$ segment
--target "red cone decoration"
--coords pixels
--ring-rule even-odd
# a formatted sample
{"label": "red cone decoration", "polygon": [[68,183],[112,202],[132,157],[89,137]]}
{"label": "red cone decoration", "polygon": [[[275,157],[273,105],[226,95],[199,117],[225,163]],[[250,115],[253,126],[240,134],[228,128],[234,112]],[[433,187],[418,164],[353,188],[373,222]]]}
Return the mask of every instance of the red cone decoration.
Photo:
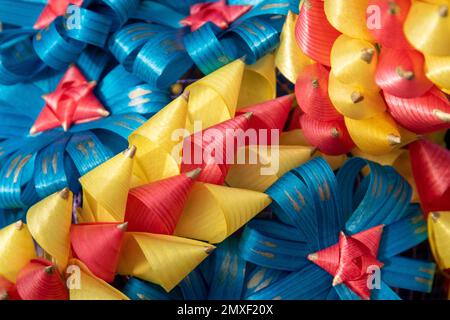
{"label": "red cone decoration", "polygon": [[422,206],[426,215],[433,211],[450,210],[450,151],[438,145],[426,140],[419,140],[409,145],[410,155],[413,174],[417,187]]}
{"label": "red cone decoration", "polygon": [[405,128],[413,132],[420,134],[424,134],[447,129],[450,129],[450,104],[446,96],[437,88],[434,87],[422,96],[417,98],[406,99],[393,96],[385,92],[385,97],[390,113],[395,120]]}
{"label": "red cone decoration", "polygon": [[433,87],[433,83],[425,77],[424,68],[424,58],[422,54],[417,51],[409,50],[399,50],[386,48],[382,48],[375,78],[377,85],[386,93],[403,98],[413,98],[422,96]]}
{"label": "red cone decoration", "polygon": [[128,230],[131,232],[142,232],[172,235],[183,211],[184,206],[195,180],[202,170],[197,169],[193,171],[132,189],[129,191],[125,219],[128,223]]}
{"label": "red cone decoration", "polygon": [[203,182],[222,185],[224,182],[230,166],[235,160],[238,146],[248,145],[248,139],[244,139],[244,133],[249,127],[252,113],[246,113],[194,134],[184,140],[183,149],[183,155],[181,167],[181,172],[189,172],[198,168],[202,169],[201,173],[197,180]]}
{"label": "red cone decoration", "polygon": [[96,82],[88,82],[79,69],[73,64],[67,71],[58,86],[54,92],[43,97],[46,103],[44,107],[30,131],[30,134],[35,134],[44,131],[53,129],[62,126],[65,131],[69,130],[72,124],[78,124],[93,121],[109,115],[109,113],[95,96],[93,90],[96,85]]}
{"label": "red cone decoration", "polygon": [[306,67],[298,78],[295,87],[295,91],[298,104],[304,113],[317,120],[328,121],[334,120],[342,118],[342,115],[338,113],[330,100],[328,93],[328,85],[329,71],[323,66],[317,63],[315,63]]}
{"label": "red cone decoration", "polygon": [[333,286],[343,283],[345,284],[360,297],[365,300],[370,299],[370,290],[367,284],[368,277],[373,273],[369,268],[375,266],[381,268],[383,265],[377,258],[379,246],[383,229],[383,225],[380,225],[359,233],[352,236],[347,236],[343,233],[340,234],[339,243],[308,256],[308,259],[326,271],[334,277]]}
{"label": "red cone decoration", "polygon": [[21,300],[21,299],[17,291],[16,285],[0,275],[0,301],[3,300]]}
{"label": "red cone decoration", "polygon": [[[252,113],[252,118],[251,116],[249,127],[258,131],[261,130],[267,130],[267,135],[261,134],[261,139],[258,139],[258,144],[271,144],[270,134],[272,130],[279,130],[280,135],[284,127],[290,112],[294,97],[293,95],[287,95],[279,98],[255,105],[247,107],[238,111],[237,115],[242,115],[246,113]],[[257,138],[260,138],[259,134]]]}
{"label": "red cone decoration", "polygon": [[64,281],[57,269],[51,262],[43,259],[34,259],[18,273],[16,284],[18,293],[23,300],[69,300],[69,294]]}
{"label": "red cone decoration", "polygon": [[315,146],[322,152],[329,155],[339,155],[348,153],[354,146],[354,144],[348,132],[344,120],[324,121],[319,121],[306,114],[303,114],[300,119],[301,126],[305,137],[309,144]]}
{"label": "red cone decoration", "polygon": [[98,277],[107,282],[113,282],[120,255],[120,251],[125,231],[127,227],[127,223],[86,223],[84,224],[72,225],[70,237],[74,255],[79,259]]}
{"label": "red cone decoration", "polygon": [[[369,30],[378,43],[383,47],[398,49],[413,49],[408,42],[403,31],[403,26],[408,14],[411,4],[411,0],[368,0],[368,9],[372,6],[378,9],[377,14],[373,14],[373,12],[369,10],[367,12],[367,17],[369,26]],[[377,18],[377,21],[372,21],[375,25],[371,25],[371,17]],[[381,25],[376,25],[378,22]]]}
{"label": "red cone decoration", "polygon": [[297,43],[303,52],[315,61],[325,65],[330,66],[330,53],[334,42],[340,34],[327,20],[324,9],[324,0],[305,0],[300,11],[295,28],[295,35]]}

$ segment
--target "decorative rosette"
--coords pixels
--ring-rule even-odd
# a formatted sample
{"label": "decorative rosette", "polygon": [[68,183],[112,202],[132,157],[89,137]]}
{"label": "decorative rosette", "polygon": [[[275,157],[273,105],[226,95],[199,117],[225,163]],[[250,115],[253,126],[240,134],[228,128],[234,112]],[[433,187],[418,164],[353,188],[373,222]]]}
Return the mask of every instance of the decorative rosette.
{"label": "decorative rosette", "polygon": [[[279,53],[280,70],[291,82],[296,83],[296,94],[298,103],[304,114],[300,118],[300,127],[306,140],[321,151],[330,155],[349,153],[355,145],[362,152],[373,155],[384,155],[417,139],[417,134],[426,134],[450,128],[449,122],[450,104],[447,95],[445,58],[450,47],[445,39],[450,33],[448,14],[448,2],[432,3],[406,0],[390,1],[338,1],[306,0],[300,6],[299,16],[289,14],[284,27]],[[298,46],[296,50],[292,44],[294,39]],[[297,57],[297,61],[289,59],[290,55]],[[419,13],[426,10],[425,18]]]}

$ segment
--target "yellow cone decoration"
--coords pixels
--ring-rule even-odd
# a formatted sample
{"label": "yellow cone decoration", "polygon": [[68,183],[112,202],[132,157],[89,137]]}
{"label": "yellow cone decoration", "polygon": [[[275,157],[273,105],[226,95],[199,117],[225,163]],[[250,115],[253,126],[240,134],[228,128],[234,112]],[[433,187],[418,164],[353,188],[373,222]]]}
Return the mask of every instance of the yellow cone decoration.
{"label": "yellow cone decoration", "polygon": [[241,227],[271,203],[271,199],[266,194],[254,191],[227,187],[202,183],[196,183],[192,190],[182,216],[175,231],[175,235],[215,243],[221,242]]}
{"label": "yellow cone decoration", "polygon": [[450,55],[446,56],[439,56],[425,55],[426,69],[426,76],[443,91],[448,94],[450,94]]}
{"label": "yellow cone decoration", "polygon": [[313,147],[291,146],[275,146],[278,150],[271,148],[263,150],[260,147],[256,148],[249,147],[239,150],[238,154],[245,151],[246,159],[245,164],[236,164],[232,165],[225,181],[232,187],[241,188],[263,192],[273,184],[287,172],[312,159]]}
{"label": "yellow cone decoration", "polygon": [[185,239],[173,236],[142,233],[127,233],[125,237],[120,261],[118,270],[119,274],[128,275],[132,275],[144,280],[158,284],[167,291],[171,290],[183,279],[203,261],[214,248],[213,246],[199,241]]}
{"label": "yellow cone decoration", "polygon": [[[174,100],[129,136],[129,141],[131,145],[135,145],[137,149],[135,165],[133,169],[134,176],[138,178],[138,183],[134,183],[133,187],[149,183],[172,176],[177,175],[179,171],[178,163],[172,154],[177,145],[181,143],[183,136],[182,130],[186,124],[189,93],[186,93]],[[176,135],[178,129],[180,134]]]}
{"label": "yellow cone decoration", "polygon": [[324,0],[325,5],[324,8],[327,19],[333,27],[341,32],[354,38],[358,38],[370,41],[375,41],[366,26],[366,10],[368,6],[368,0]]}
{"label": "yellow cone decoration", "polygon": [[378,114],[383,113],[386,109],[386,105],[380,93],[376,91],[371,91],[360,85],[352,85],[341,83],[334,75],[331,71],[329,79],[329,86],[328,90],[330,99],[337,111],[347,117],[358,120],[370,118]]}
{"label": "yellow cone decoration", "polygon": [[441,270],[450,269],[450,212],[431,212],[428,217],[428,230],[429,240],[432,251],[437,263]]}
{"label": "yellow cone decoration", "polygon": [[130,300],[127,296],[104,281],[98,278],[79,260],[73,259],[70,262],[66,271],[67,279],[67,283],[70,293],[70,300]]}
{"label": "yellow cone decoration", "polygon": [[240,58],[210,74],[189,86],[186,89],[190,94],[188,113],[188,119],[186,123],[186,127],[191,133],[193,130],[194,121],[201,121],[204,129],[234,117],[236,111],[245,64]]}
{"label": "yellow cone decoration", "polygon": [[243,76],[237,107],[239,109],[252,105],[275,99],[276,95],[275,59],[272,54],[268,54],[252,65],[246,65]]}
{"label": "yellow cone decoration", "polygon": [[276,52],[275,62],[276,66],[286,79],[293,83],[295,83],[300,72],[308,65],[314,62],[304,54],[298,46],[295,39],[295,26],[298,16],[289,11],[280,37],[280,45]]}
{"label": "yellow cone decoration", "polygon": [[124,152],[117,155],[90,172],[80,178],[83,189],[84,202],[83,205],[86,206],[86,211],[93,214],[98,222],[119,222],[123,221],[128,193],[131,183],[132,171],[136,147],[132,146]]}
{"label": "yellow cone decoration", "polygon": [[375,75],[378,59],[377,58],[376,49],[374,45],[364,40],[351,38],[345,35],[340,35],[333,45],[330,58],[331,58],[331,62],[332,72],[336,79],[346,84],[357,84],[370,91],[379,92],[380,90],[376,84],[374,75]]}
{"label": "yellow cone decoration", "polygon": [[0,230],[0,276],[4,277],[8,280],[14,283],[16,280],[16,276],[23,267],[28,264],[31,259],[36,258],[36,254],[33,240],[27,226],[20,221],[8,226]]}
{"label": "yellow cone decoration", "polygon": [[449,3],[435,4],[427,3],[420,1],[412,1],[412,5],[408,14],[404,27],[405,34],[409,42],[418,50],[427,55],[444,56],[450,56],[450,28]]}
{"label": "yellow cone decoration", "polygon": [[374,155],[381,155],[389,152],[401,145],[402,142],[400,133],[393,119],[386,113],[382,113],[372,118],[361,120],[354,120],[350,118],[345,118],[345,122],[350,135],[352,139],[359,148],[368,153]]}
{"label": "yellow cone decoration", "polygon": [[72,219],[72,194],[67,188],[42,200],[30,208],[27,214],[27,220],[29,231],[40,247],[52,257],[56,262],[56,264],[61,271],[65,268],[69,259],[70,249],[70,240],[69,236]]}

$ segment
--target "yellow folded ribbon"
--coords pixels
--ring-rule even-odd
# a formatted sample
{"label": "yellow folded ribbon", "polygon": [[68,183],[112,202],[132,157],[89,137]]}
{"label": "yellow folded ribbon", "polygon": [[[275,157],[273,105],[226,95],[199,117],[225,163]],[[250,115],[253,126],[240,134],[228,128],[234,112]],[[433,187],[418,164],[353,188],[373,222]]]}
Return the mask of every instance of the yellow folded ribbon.
{"label": "yellow folded ribbon", "polygon": [[351,119],[360,120],[372,118],[377,115],[385,112],[386,106],[384,99],[378,91],[373,91],[367,90],[364,86],[357,84],[344,84],[335,77],[334,72],[334,68],[330,73],[328,91],[330,99],[338,112]]}
{"label": "yellow folded ribbon", "polygon": [[425,55],[425,62],[426,74],[427,78],[431,81],[443,91],[447,94],[450,94],[450,55],[446,56],[439,56]]}
{"label": "yellow folded ribbon", "polygon": [[375,116],[371,118],[360,120],[356,120],[346,117],[345,118],[345,122],[350,135],[355,144],[363,151],[373,155],[380,155],[388,153],[402,145],[401,134],[395,122],[386,112],[375,115]]}
{"label": "yellow folded ribbon", "polygon": [[126,204],[129,190],[131,186],[131,182],[134,158],[137,149],[133,146],[112,158],[80,178],[80,181],[83,188],[83,210],[81,216],[86,210],[86,215],[94,216],[96,222],[122,222],[124,218]]}
{"label": "yellow folded ribbon", "polygon": [[450,28],[449,3],[428,3],[420,1],[412,1],[411,7],[404,25],[404,32],[409,42],[418,50],[427,55],[446,56],[450,56]]}
{"label": "yellow folded ribbon", "polygon": [[374,40],[367,27],[366,18],[366,10],[368,6],[368,0],[324,0],[324,7],[327,19],[333,27],[344,34],[354,38],[362,39],[373,42]]}
{"label": "yellow folded ribbon", "polygon": [[116,289],[101,279],[97,277],[80,261],[76,259],[72,259],[69,263],[68,267],[66,271],[67,275],[67,283],[70,294],[70,300],[129,300],[129,298],[120,291]]}
{"label": "yellow folded ribbon", "polygon": [[0,276],[4,277],[15,284],[17,274],[19,273],[22,268],[28,264],[30,260],[36,258],[36,253],[32,237],[27,226],[20,221],[8,226],[0,230]]}
{"label": "yellow folded ribbon", "polygon": [[276,66],[286,79],[293,83],[297,81],[298,76],[306,66],[312,64],[314,61],[304,54],[296,43],[295,34],[295,26],[298,16],[289,11],[280,36],[280,44],[276,52],[275,61]]}
{"label": "yellow folded ribbon", "polygon": [[445,270],[450,269],[450,212],[433,212],[429,214],[428,219],[428,230],[429,242],[434,256],[438,265],[441,270]]}
{"label": "yellow folded ribbon", "polygon": [[186,90],[190,94],[188,110],[188,116],[185,127],[189,132],[194,133],[194,121],[201,121],[203,128],[209,127],[221,122],[231,119],[235,114],[237,107],[245,65],[240,58],[188,86]]}
{"label": "yellow folded ribbon", "polygon": [[313,148],[305,146],[278,146],[263,148],[251,146],[238,150],[238,158],[241,153],[244,160],[245,158],[245,163],[232,165],[228,173],[226,180],[229,186],[236,188],[242,188],[262,192],[266,190],[287,172],[310,160],[312,157]]}
{"label": "yellow folded ribbon", "polygon": [[244,108],[248,106],[264,102],[270,100],[275,99],[276,95],[275,59],[272,54],[268,54],[252,65],[246,65],[244,71],[237,107],[237,110]]}
{"label": "yellow folded ribbon", "polygon": [[179,97],[170,103],[129,136],[129,141],[130,145],[135,145],[137,148],[133,172],[134,180],[133,187],[149,183],[179,174],[179,163],[172,153],[179,144],[181,152],[181,145],[184,135],[183,130],[187,119],[188,99],[188,94]]}
{"label": "yellow folded ribbon", "polygon": [[198,241],[181,238],[173,236],[143,233],[127,233],[125,237],[118,269],[118,273],[124,275],[130,275],[158,284],[169,292],[197,266],[203,261],[214,248],[214,246]]}
{"label": "yellow folded ribbon", "polygon": [[254,191],[209,184],[197,182],[193,187],[180,220],[177,226],[174,234],[179,236],[206,241],[212,243],[219,243],[236,231],[260,212],[271,203],[270,197],[266,194]]}
{"label": "yellow folded ribbon", "polygon": [[363,90],[368,91],[379,92],[380,89],[375,82],[375,75],[378,61],[377,52],[375,46],[369,42],[364,40],[351,38],[345,35],[341,35],[336,40],[333,45],[330,57],[331,63],[332,71],[336,79],[345,84],[350,85],[359,85]]}
{"label": "yellow folded ribbon", "polygon": [[53,258],[60,271],[64,269],[68,263],[70,252],[70,231],[72,220],[72,201],[73,195],[67,188],[42,200],[30,208],[27,213],[27,221],[29,230],[32,236],[43,250]]}

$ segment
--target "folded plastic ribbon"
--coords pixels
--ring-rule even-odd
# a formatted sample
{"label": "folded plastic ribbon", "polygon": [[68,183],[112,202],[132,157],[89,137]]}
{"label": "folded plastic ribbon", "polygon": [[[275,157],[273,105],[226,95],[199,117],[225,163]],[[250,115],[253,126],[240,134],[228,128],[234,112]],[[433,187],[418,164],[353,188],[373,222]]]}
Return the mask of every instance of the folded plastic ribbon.
{"label": "folded plastic ribbon", "polygon": [[[431,290],[435,264],[397,256],[427,239],[427,227],[418,206],[409,204],[411,193],[409,185],[390,167],[386,167],[358,158],[351,159],[340,169],[336,177],[323,159],[317,158],[285,175],[266,192],[273,198],[272,210],[281,222],[266,220],[254,220],[247,227],[240,244],[241,255],[246,260],[264,268],[269,268],[290,273],[251,295],[249,299],[329,299],[333,298],[350,299],[399,299],[389,286],[427,292]],[[371,172],[360,180],[359,172],[367,165]],[[370,287],[374,276],[378,273],[378,287]]]}
{"label": "folded plastic ribbon", "polygon": [[[245,57],[247,64],[253,64],[268,53],[275,49],[278,44],[279,33],[282,23],[282,19],[287,13],[291,3],[286,0],[272,0],[252,1],[251,5],[237,3],[230,1],[221,0],[208,2],[201,1],[185,2],[181,4],[177,1],[142,1],[131,17],[151,22],[147,23],[140,22],[129,24],[117,31],[109,41],[109,49],[126,70],[133,73],[148,83],[159,88],[166,88],[173,84],[195,64],[204,74],[208,74],[238,58]],[[191,28],[184,28],[187,24]]]}

